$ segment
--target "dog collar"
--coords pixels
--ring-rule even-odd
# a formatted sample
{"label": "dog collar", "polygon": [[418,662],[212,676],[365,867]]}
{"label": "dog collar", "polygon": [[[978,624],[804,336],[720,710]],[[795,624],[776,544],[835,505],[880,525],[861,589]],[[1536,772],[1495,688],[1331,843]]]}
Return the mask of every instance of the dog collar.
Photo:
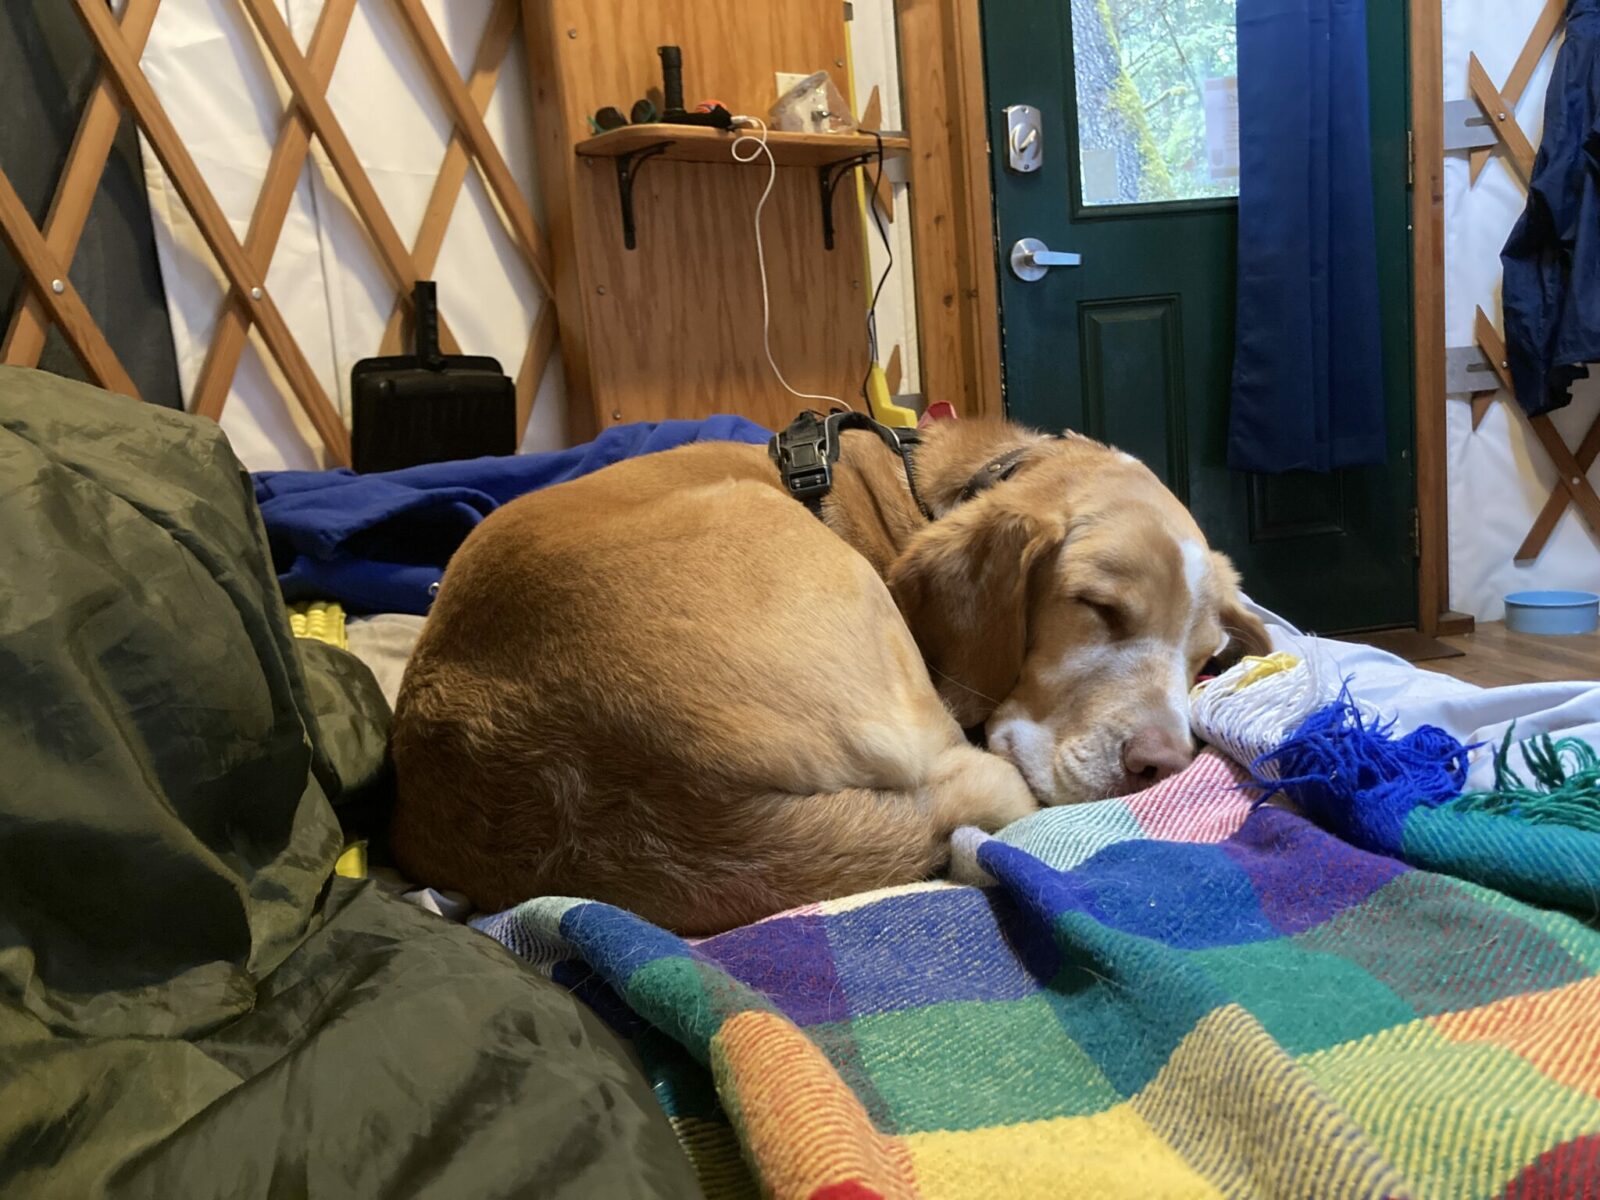
{"label": "dog collar", "polygon": [[1013,449],[993,458],[974,474],[959,494],[957,504],[965,503],[983,491],[1011,478],[1017,471],[1031,446],[1025,445]]}
{"label": "dog collar", "polygon": [[768,442],[768,452],[777,467],[785,489],[821,520],[821,501],[833,488],[833,465],[839,460],[841,432],[857,429],[873,432],[901,459],[911,496],[922,515],[931,523],[935,518],[920,496],[916,484],[911,451],[921,440],[914,430],[891,429],[858,412],[835,412],[824,418],[814,411],[805,411]]}
{"label": "dog collar", "polygon": [[[921,439],[916,430],[889,428],[858,412],[835,412],[825,418],[808,409],[768,442],[768,452],[777,467],[786,491],[821,519],[821,503],[833,487],[833,467],[840,453],[840,433],[856,428],[873,432],[901,458],[911,496],[921,513],[931,524],[936,518],[918,493],[913,463],[914,451]],[[1025,444],[995,456],[975,473],[957,496],[958,506],[1017,473],[1033,444]],[[1062,440],[1063,435],[1057,434],[1052,439]]]}

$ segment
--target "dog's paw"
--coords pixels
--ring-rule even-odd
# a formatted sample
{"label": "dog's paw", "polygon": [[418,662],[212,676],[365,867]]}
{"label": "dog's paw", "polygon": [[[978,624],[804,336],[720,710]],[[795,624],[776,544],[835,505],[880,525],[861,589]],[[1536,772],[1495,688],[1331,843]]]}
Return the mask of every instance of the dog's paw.
{"label": "dog's paw", "polygon": [[948,822],[947,828],[974,826],[992,833],[1039,810],[1039,805],[1022,776],[1011,763],[991,753],[963,745],[948,752],[941,760],[936,795],[941,817]]}
{"label": "dog's paw", "polygon": [[977,861],[979,847],[990,840],[990,836],[976,827],[966,826],[954,831],[951,838],[951,852],[948,874],[953,882],[971,886],[993,886],[997,881]]}

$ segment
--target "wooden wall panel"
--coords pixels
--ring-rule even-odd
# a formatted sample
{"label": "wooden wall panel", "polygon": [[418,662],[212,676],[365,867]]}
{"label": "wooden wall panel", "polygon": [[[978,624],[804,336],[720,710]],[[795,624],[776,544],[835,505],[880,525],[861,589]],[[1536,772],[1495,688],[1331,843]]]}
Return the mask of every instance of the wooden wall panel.
{"label": "wooden wall panel", "polygon": [[656,47],[674,43],[683,49],[686,102],[691,107],[698,100],[714,96],[735,111],[764,116],[774,99],[774,71],[807,72],[827,68],[844,91],[845,30],[840,0],[764,0],[760,3],[707,3],[703,0],[663,0],[644,6],[633,0],[535,0],[548,8],[558,33],[557,50],[564,96],[576,111],[572,131],[579,140],[589,135],[585,117],[603,104],[616,104],[626,113],[632,100],[661,84],[662,73]]}
{"label": "wooden wall panel", "polygon": [[[733,411],[767,423],[785,423],[807,403],[790,396],[773,380],[762,345],[760,289],[751,221],[753,209],[767,178],[767,163],[715,165],[651,161],[640,167],[635,200],[639,246],[631,252],[623,247],[616,172],[610,161],[574,157],[572,146],[591,135],[586,117],[603,104],[627,108],[662,79],[656,46],[675,43],[683,49],[686,103],[716,97],[735,111],[764,117],[775,96],[774,72],[825,69],[844,84],[845,28],[839,0],[780,0],[740,5],[663,0],[645,7],[621,0],[525,0],[541,178],[551,236],[574,440],[618,422]],[[837,396],[856,406],[866,366],[864,252],[854,189],[846,183],[835,196],[836,249],[824,250],[816,171],[782,167],[765,218],[775,357],[796,388]]]}
{"label": "wooden wall panel", "polygon": [[[773,378],[762,344],[760,285],[750,215],[767,181],[767,168],[651,162],[642,171],[636,196],[638,249],[624,250],[614,171],[608,162],[586,159],[579,173],[579,196],[592,209],[584,303],[600,341],[591,365],[602,404],[601,423],[734,412],[781,427],[810,402],[791,397]],[[771,344],[774,357],[793,387],[861,406],[859,388],[867,366],[862,248],[854,188],[842,184],[836,197],[838,238],[832,253],[823,248],[817,179],[811,168],[781,169],[764,217],[772,315]]]}

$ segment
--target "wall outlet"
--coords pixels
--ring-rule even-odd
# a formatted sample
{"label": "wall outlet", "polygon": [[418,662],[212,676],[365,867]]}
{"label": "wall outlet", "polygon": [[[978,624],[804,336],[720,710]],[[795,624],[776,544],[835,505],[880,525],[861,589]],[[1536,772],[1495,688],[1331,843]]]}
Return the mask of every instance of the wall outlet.
{"label": "wall outlet", "polygon": [[775,72],[776,90],[775,99],[784,95],[791,89],[809,77],[811,72],[798,73],[782,72]]}

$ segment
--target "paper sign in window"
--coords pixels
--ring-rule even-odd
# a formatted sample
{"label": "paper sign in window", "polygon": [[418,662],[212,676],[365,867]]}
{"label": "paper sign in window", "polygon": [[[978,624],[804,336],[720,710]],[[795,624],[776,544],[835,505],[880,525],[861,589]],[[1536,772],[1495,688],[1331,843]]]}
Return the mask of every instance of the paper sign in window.
{"label": "paper sign in window", "polygon": [[1204,106],[1209,179],[1215,181],[1236,180],[1240,173],[1239,117],[1237,77],[1206,79],[1204,87]]}

